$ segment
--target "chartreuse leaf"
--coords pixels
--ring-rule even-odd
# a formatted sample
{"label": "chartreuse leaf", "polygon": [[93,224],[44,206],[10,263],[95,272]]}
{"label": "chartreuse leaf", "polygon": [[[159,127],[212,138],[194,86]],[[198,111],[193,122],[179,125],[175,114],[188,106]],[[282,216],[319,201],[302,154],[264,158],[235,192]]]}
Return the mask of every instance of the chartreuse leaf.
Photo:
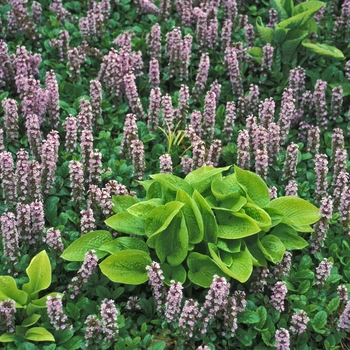
{"label": "chartreuse leaf", "polygon": [[274,263],[281,261],[284,255],[285,251],[285,247],[278,237],[271,235],[266,235],[268,236],[264,236],[261,240],[258,240],[258,245],[263,253],[267,260],[271,261]]}
{"label": "chartreuse leaf", "polygon": [[101,258],[107,255],[106,252],[98,250],[100,246],[104,244],[113,240],[112,234],[110,232],[102,230],[96,230],[98,231],[93,231],[86,234],[80,237],[68,246],[60,257],[68,261],[83,261],[86,253],[94,249],[98,258]]}
{"label": "chartreuse leaf", "polygon": [[34,257],[31,261],[29,265],[26,270],[26,272],[29,278],[29,283],[23,284],[22,289],[30,295],[46,289],[50,286],[51,282],[51,266],[50,261],[47,254],[45,250],[43,250]]}
{"label": "chartreuse leaf", "polygon": [[242,243],[240,239],[234,240],[228,240],[218,239],[217,246],[219,248],[224,251],[228,252],[233,253],[239,252],[241,247],[241,243]]}
{"label": "chartreuse leaf", "polygon": [[181,215],[178,215],[174,218],[166,229],[159,233],[156,243],[155,249],[161,263],[165,262],[165,259],[172,266],[176,266],[181,264],[185,259],[188,253],[188,233],[185,221],[183,216],[180,212]]}
{"label": "chartreuse leaf", "polygon": [[151,182],[150,186],[147,189],[146,187],[147,192],[146,197],[147,200],[155,198],[159,198],[163,199],[164,197],[164,192],[162,186],[159,182],[152,180],[147,180],[143,182]]}
{"label": "chartreuse leaf", "polygon": [[5,333],[0,336],[0,342],[8,343],[9,342],[14,342],[15,337],[15,333]]}
{"label": "chartreuse leaf", "polygon": [[147,273],[146,266],[151,265],[152,261],[148,253],[138,250],[125,250],[115,253],[108,257],[103,261],[99,265],[101,270],[103,274],[107,276],[110,280],[114,282],[135,285],[141,284],[147,281],[148,277]]}
{"label": "chartreuse leaf", "polygon": [[24,319],[21,326],[24,327],[29,327],[33,325],[40,319],[41,315],[37,314],[35,314],[31,315],[31,316]]}
{"label": "chartreuse leaf", "polygon": [[102,251],[108,252],[109,254],[113,254],[119,251],[132,249],[145,251],[145,252],[149,253],[149,250],[147,244],[142,240],[138,238],[130,237],[119,237],[114,240],[106,243],[99,247],[99,250]]}
{"label": "chartreuse leaf", "polygon": [[149,214],[145,222],[145,232],[148,237],[155,235],[167,228],[172,220],[184,205],[185,204],[177,201],[171,201],[164,205],[154,208]]}
{"label": "chartreuse leaf", "polygon": [[338,49],[336,47],[325,44],[308,42],[304,41],[306,42],[302,42],[302,45],[312,52],[317,54],[319,55],[326,56],[334,58],[343,60],[345,57],[343,53]]}
{"label": "chartreuse leaf", "polygon": [[281,21],[288,18],[288,15],[283,5],[284,1],[282,0],[270,0],[271,4],[272,7],[277,11],[280,22]]}
{"label": "chartreuse leaf", "polygon": [[144,230],[144,220],[142,220],[129,213],[128,211],[124,211],[114,215],[105,220],[106,225],[117,231],[128,234],[141,235],[141,236],[145,235]]}
{"label": "chartreuse leaf", "polygon": [[153,179],[157,181],[170,190],[175,192],[179,189],[183,190],[190,195],[192,195],[193,191],[192,187],[188,182],[181,178],[171,174],[157,174],[149,176]]}
{"label": "chartreuse leaf", "polygon": [[261,177],[254,173],[240,168],[236,166],[234,166],[235,171],[235,175],[238,183],[241,187],[246,193],[252,201],[260,207],[265,207],[270,201],[270,197],[268,188],[266,184]]}
{"label": "chartreuse leaf", "polygon": [[195,201],[184,191],[181,189],[177,191],[176,200],[183,203],[185,203],[181,210],[183,212],[188,232],[189,240],[190,243],[195,244],[199,243],[203,240],[204,232],[204,227],[203,222],[202,215]]}
{"label": "chartreuse leaf", "polygon": [[291,223],[297,226],[305,225],[309,225],[314,223],[320,219],[319,209],[312,204],[300,198],[292,196],[287,196],[283,197],[280,197],[273,200],[265,207],[269,209],[273,209],[284,216],[282,222],[288,221],[285,223]]}
{"label": "chartreuse leaf", "polygon": [[164,278],[164,282],[169,286],[171,285],[171,281],[173,280],[177,282],[185,283],[187,275],[185,268],[181,265],[175,266],[171,266],[166,263],[164,263],[160,265],[163,272]]}
{"label": "chartreuse leaf", "polygon": [[261,65],[262,64],[262,60],[263,52],[262,48],[258,47],[253,47],[246,50],[246,51],[249,56],[254,59],[257,63]]}
{"label": "chartreuse leaf", "polygon": [[267,261],[264,255],[257,242],[258,238],[257,236],[252,236],[250,237],[244,239],[244,240],[246,244],[246,248],[249,252],[252,260],[253,266],[260,266],[267,267]]}
{"label": "chartreuse leaf", "polygon": [[210,187],[211,183],[216,176],[229,169],[231,167],[229,166],[221,168],[215,168],[211,166],[205,166],[205,165],[193,171],[186,176],[185,179],[192,187],[200,193],[204,192],[206,189]]}
{"label": "chartreuse leaf", "polygon": [[119,213],[124,211],[131,206],[139,202],[140,201],[136,198],[131,196],[125,195],[120,195],[116,196],[112,196],[112,201],[114,205],[112,209],[115,213]]}
{"label": "chartreuse leaf", "polygon": [[295,6],[293,13],[295,15],[305,12],[309,10],[313,10],[316,9],[316,13],[325,3],[324,2],[316,1],[308,1],[299,4]]}
{"label": "chartreuse leaf", "polygon": [[216,275],[228,278],[228,277],[213,260],[209,256],[205,255],[195,252],[189,254],[187,258],[188,274],[189,280],[193,283],[202,287],[206,288],[210,287],[213,280],[213,276]]}
{"label": "chartreuse leaf", "polygon": [[232,253],[233,262],[230,267],[226,266],[224,262],[220,259],[218,250],[216,246],[212,243],[208,243],[209,253],[210,251],[211,256],[215,262],[225,274],[237,280],[242,283],[247,281],[251,275],[253,268],[251,257],[249,253],[246,249],[238,253]]}
{"label": "chartreuse leaf", "polygon": [[251,217],[245,214],[231,211],[226,209],[220,208],[214,208],[217,220],[218,226],[218,237],[226,239],[238,239],[253,235],[261,231],[260,227],[257,224]]}
{"label": "chartreuse leaf", "polygon": [[24,291],[19,290],[17,287],[15,280],[10,276],[0,276],[0,301],[5,301],[3,300],[11,299],[15,301],[16,303],[16,308],[19,308],[27,303],[28,298],[28,294]]}
{"label": "chartreuse leaf", "polygon": [[[260,16],[258,16],[256,20],[256,27],[260,37],[265,44],[269,43],[272,44],[273,40],[274,31],[273,28],[266,28],[263,24],[262,20]],[[261,57],[259,53],[259,55],[261,61],[262,53],[262,48],[261,51]],[[251,54],[250,50],[248,50],[249,54]]]}
{"label": "chartreuse leaf", "polygon": [[259,227],[263,229],[270,228],[272,223],[271,220],[270,216],[262,209],[256,205],[251,203],[246,203],[248,204],[244,205],[243,209],[246,215],[247,215],[253,219]]}
{"label": "chartreuse leaf", "polygon": [[291,227],[285,224],[278,224],[270,233],[270,235],[273,235],[279,238],[287,250],[292,250],[301,249],[305,248],[308,244],[308,242],[298,235],[296,231]]}
{"label": "chartreuse leaf", "polygon": [[210,207],[206,201],[200,193],[196,190],[195,190],[192,197],[196,203],[201,213],[203,220],[204,229],[204,233],[203,240],[206,242],[211,242],[215,244],[216,244],[217,240],[218,227],[215,216]]}
{"label": "chartreuse leaf", "polygon": [[29,329],[28,329],[24,336],[27,340],[36,341],[55,341],[54,336],[48,331],[44,328],[42,327],[33,327]]}
{"label": "chartreuse leaf", "polygon": [[127,209],[128,212],[139,219],[146,220],[147,217],[152,210],[157,207],[164,204],[162,199],[158,198],[154,198],[146,201],[137,203],[131,206]]}

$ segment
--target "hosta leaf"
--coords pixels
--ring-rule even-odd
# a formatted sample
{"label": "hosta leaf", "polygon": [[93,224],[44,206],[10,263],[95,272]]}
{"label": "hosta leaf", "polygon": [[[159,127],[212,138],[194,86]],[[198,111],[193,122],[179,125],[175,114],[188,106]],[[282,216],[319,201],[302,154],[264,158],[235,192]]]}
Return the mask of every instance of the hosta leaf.
{"label": "hosta leaf", "polygon": [[218,239],[217,246],[219,248],[224,251],[228,252],[233,253],[239,252],[241,248],[241,243],[242,243],[240,239],[236,240],[230,240]]}
{"label": "hosta leaf", "polygon": [[264,255],[268,260],[273,262],[274,263],[281,261],[284,255],[285,251],[285,247],[278,237],[271,235],[266,235],[268,236],[264,236],[261,240],[258,240],[258,244]]}
{"label": "hosta leaf", "polygon": [[185,268],[181,265],[175,266],[170,266],[169,264],[165,263],[160,265],[163,272],[164,278],[164,282],[169,286],[171,285],[171,281],[173,280],[177,282],[185,283],[187,275]]}
{"label": "hosta leaf", "polygon": [[41,315],[37,314],[34,314],[29,317],[25,318],[22,323],[21,326],[25,327],[29,327],[33,325],[40,319]]}
{"label": "hosta leaf", "polygon": [[16,307],[21,307],[19,306],[24,305],[27,303],[28,295],[25,291],[22,291],[17,288],[16,281],[10,276],[0,276],[0,301],[3,301],[9,299],[15,300],[16,304],[17,304]]}
{"label": "hosta leaf", "polygon": [[211,285],[213,280],[213,276],[216,275],[223,277],[228,277],[213,260],[209,256],[194,252],[195,253],[190,253],[187,259],[188,270],[188,274],[189,280],[193,283],[202,287],[207,288]]}
{"label": "hosta leaf", "polygon": [[34,257],[31,261],[29,265],[26,270],[26,272],[29,278],[29,282],[23,285],[22,289],[29,294],[33,294],[46,289],[50,286],[51,282],[51,264],[47,254],[45,250],[43,250]]}
{"label": "hosta leaf", "polygon": [[319,209],[312,204],[300,198],[292,196],[288,197],[280,197],[273,200],[268,204],[266,208],[273,209],[281,214],[294,225],[309,225],[314,223],[320,219]]}
{"label": "hosta leaf", "polygon": [[193,244],[199,243],[203,240],[204,232],[204,228],[202,215],[195,201],[184,191],[180,189],[177,193],[176,200],[185,204],[181,210],[184,215],[185,220],[188,232],[189,242]]}
{"label": "hosta leaf", "polygon": [[176,215],[181,209],[185,204],[177,201],[172,201],[164,205],[159,206],[152,210],[149,214],[145,222],[145,232],[148,237],[155,235],[160,232],[167,228],[170,223]]}
{"label": "hosta leaf", "polygon": [[302,13],[306,11],[312,10],[316,10],[316,12],[322,8],[325,4],[324,2],[318,1],[309,1],[298,4],[294,8],[293,15],[294,13],[294,15]]}
{"label": "hosta leaf", "polygon": [[254,47],[247,49],[246,52],[250,57],[254,59],[257,63],[261,65],[262,64],[262,60],[263,52],[262,48],[258,47]]}
{"label": "hosta leaf", "polygon": [[103,274],[107,276],[113,282],[129,284],[136,285],[141,284],[147,281],[148,277],[146,267],[147,266],[152,264],[152,260],[147,252],[136,250],[125,250],[115,253],[108,257],[103,261],[99,265],[101,270]]}
{"label": "hosta leaf", "polygon": [[134,216],[140,219],[145,220],[151,211],[155,208],[159,206],[164,204],[162,199],[158,198],[154,198],[143,202],[139,202],[129,207],[128,207],[127,211]]}
{"label": "hosta leaf", "polygon": [[256,205],[249,203],[247,203],[243,208],[245,214],[252,218],[260,228],[264,228],[265,229],[271,227],[272,222],[270,217],[266,211],[265,211]]}
{"label": "hosta leaf", "polygon": [[86,234],[82,236],[69,245],[62,254],[60,257],[68,261],[83,261],[86,253],[94,249],[99,259],[107,255],[106,252],[98,251],[99,247],[108,242],[113,240],[112,234],[110,232],[102,230],[96,230],[98,231],[93,231]]}
{"label": "hosta leaf", "polygon": [[[273,40],[274,31],[273,28],[268,28],[263,25],[262,20],[260,16],[258,16],[256,20],[256,27],[260,37],[265,44],[269,43],[272,44]],[[262,49],[260,49],[258,52],[257,50],[253,51],[259,57],[261,62],[262,54]],[[251,49],[248,50],[248,51],[251,56]],[[261,50],[261,56],[260,54],[260,50]],[[256,48],[251,48],[254,49]]]}
{"label": "hosta leaf", "polygon": [[109,254],[113,254],[119,251],[126,250],[134,249],[135,250],[141,250],[146,252],[149,253],[149,250],[147,244],[142,240],[138,238],[130,237],[119,237],[114,240],[106,243],[99,247],[100,252],[101,251],[108,252]]}
{"label": "hosta leaf", "polygon": [[181,189],[183,190],[190,195],[192,195],[193,191],[192,187],[188,182],[181,178],[174,175],[168,174],[154,174],[156,175],[151,175],[151,178],[157,181],[163,185],[165,187],[172,191],[177,192],[177,190]]}
{"label": "hosta leaf", "polygon": [[14,342],[15,337],[15,333],[3,333],[0,337],[0,342],[8,343],[9,342]]}
{"label": "hosta leaf", "polygon": [[306,42],[302,42],[302,45],[312,52],[317,54],[319,55],[326,56],[334,58],[343,60],[345,57],[343,53],[338,49],[336,47],[325,44],[317,43]]}
{"label": "hosta leaf", "polygon": [[229,166],[221,168],[216,168],[209,166],[202,166],[202,167],[195,170],[190,173],[185,177],[185,181],[186,181],[195,189],[200,193],[204,192],[207,188],[209,188],[213,179],[218,175],[227,170],[231,167]]}
{"label": "hosta leaf", "polygon": [[36,341],[55,341],[54,336],[48,331],[45,328],[41,327],[33,327],[29,329],[28,330],[24,336],[27,340]]}
{"label": "hosta leaf", "polygon": [[257,224],[251,217],[245,214],[216,208],[214,210],[217,218],[218,226],[218,237],[226,239],[237,239],[242,238],[253,235],[261,231],[260,227]]}
{"label": "hosta leaf", "polygon": [[176,266],[181,264],[185,259],[188,253],[188,233],[184,218],[182,214],[177,216],[176,216],[165,230],[159,233],[156,243],[156,252],[162,264],[166,260],[172,266]]}
{"label": "hosta leaf", "polygon": [[211,256],[215,262],[225,274],[237,280],[242,283],[247,281],[251,275],[253,268],[251,256],[247,250],[242,251],[238,253],[232,253],[233,262],[231,266],[227,267],[218,255],[218,250],[216,246],[212,243],[208,243],[208,246]]}
{"label": "hosta leaf", "polygon": [[271,231],[270,235],[273,235],[279,238],[287,250],[292,250],[301,249],[305,248],[308,244],[308,242],[298,235],[296,231],[291,227],[287,225],[283,224],[279,224]]}
{"label": "hosta leaf", "polygon": [[215,216],[210,207],[201,194],[196,190],[195,190],[192,197],[196,203],[201,213],[203,220],[204,229],[204,233],[203,240],[206,242],[211,242],[215,244],[216,244],[217,240],[218,227]]}
{"label": "hosta leaf", "polygon": [[144,224],[144,220],[142,220],[129,213],[128,211],[124,211],[110,217],[105,221],[106,225],[119,232],[128,234],[141,235],[141,236],[145,235]]}
{"label": "hosta leaf", "polygon": [[254,173],[240,168],[235,165],[235,175],[238,183],[247,194],[252,201],[260,207],[264,208],[270,201],[270,197],[268,188],[266,184],[261,177]]}
{"label": "hosta leaf", "polygon": [[245,239],[247,248],[245,248],[249,251],[252,260],[253,266],[260,266],[267,267],[267,261],[262,251],[258,245],[257,240],[257,236],[252,236]]}
{"label": "hosta leaf", "polygon": [[131,206],[139,202],[140,201],[136,198],[131,196],[123,195],[119,195],[117,196],[112,196],[112,201],[114,205],[113,208],[112,208],[115,213],[123,212],[124,211]]}

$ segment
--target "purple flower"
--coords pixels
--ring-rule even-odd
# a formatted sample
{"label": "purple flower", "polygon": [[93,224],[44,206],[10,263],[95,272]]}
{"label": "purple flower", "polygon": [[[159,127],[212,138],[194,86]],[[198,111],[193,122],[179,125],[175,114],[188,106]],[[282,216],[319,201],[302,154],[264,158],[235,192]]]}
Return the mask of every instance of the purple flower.
{"label": "purple flower", "polygon": [[115,304],[113,300],[104,299],[101,305],[102,330],[104,334],[106,339],[108,342],[112,342],[117,340],[118,332],[119,332],[117,320],[118,312],[116,308]]}
{"label": "purple flower", "polygon": [[4,327],[6,333],[14,333],[15,331],[15,319],[16,307],[16,303],[13,299],[9,299],[0,302],[0,328]]}
{"label": "purple flower", "polygon": [[48,296],[46,302],[47,309],[47,313],[49,317],[51,325],[53,326],[55,330],[60,330],[71,329],[73,328],[68,321],[68,317],[64,314],[63,309],[62,300],[62,296],[58,294],[59,295],[53,296]]}
{"label": "purple flower", "polygon": [[340,297],[341,302],[347,302],[348,300],[349,295],[348,294],[348,290],[346,286],[344,285],[339,285],[337,288],[337,292],[339,299]]}
{"label": "purple flower", "polygon": [[344,310],[339,319],[338,324],[338,329],[340,330],[344,330],[348,332],[349,332],[350,328],[350,301],[348,301]]}
{"label": "purple flower", "polygon": [[43,240],[56,254],[60,254],[63,252],[64,248],[64,246],[62,242],[61,233],[59,230],[53,228],[49,228],[46,233],[46,235]]}
{"label": "purple flower", "polygon": [[272,293],[270,298],[270,302],[275,309],[280,312],[284,311],[284,303],[288,290],[285,282],[279,281],[271,288]]}
{"label": "purple flower", "polygon": [[276,350],[289,350],[290,348],[290,336],[289,331],[283,328],[280,328],[280,329],[276,331],[275,335],[276,341],[276,345],[275,343]]}
{"label": "purple flower", "polygon": [[164,154],[159,157],[160,169],[160,173],[171,174],[173,169],[172,164],[172,160],[169,154]]}
{"label": "purple flower", "polygon": [[295,312],[292,317],[290,329],[290,331],[299,335],[303,333],[306,330],[308,321],[309,321],[309,318],[304,310],[300,310],[299,312]]}
{"label": "purple flower", "polygon": [[198,309],[198,302],[193,300],[194,299],[188,299],[190,300],[186,300],[181,313],[178,324],[180,331],[184,338],[192,338],[194,334],[194,330],[197,323]]}
{"label": "purple flower", "polygon": [[85,334],[85,340],[86,340],[85,344],[87,348],[99,348],[101,342],[103,338],[103,330],[101,322],[97,317],[96,315],[89,315],[86,320],[84,324],[86,325]]}
{"label": "purple flower", "polygon": [[333,263],[324,258],[324,260],[320,262],[320,263],[316,269],[316,285],[318,285],[322,287],[327,279],[330,275],[331,273],[331,269],[333,265]]}
{"label": "purple flower", "polygon": [[176,282],[172,279],[171,284],[171,285],[166,298],[165,309],[165,316],[167,320],[168,324],[169,323],[179,320],[178,319],[181,309],[181,303],[183,295],[182,289],[183,289],[182,285],[180,282]]}
{"label": "purple flower", "polygon": [[162,310],[164,305],[165,299],[166,287],[165,289],[164,278],[163,273],[160,267],[159,263],[153,261],[151,265],[146,267],[146,269],[148,272],[149,284],[150,284],[153,291],[153,295],[156,300],[157,304],[157,311],[160,313]]}

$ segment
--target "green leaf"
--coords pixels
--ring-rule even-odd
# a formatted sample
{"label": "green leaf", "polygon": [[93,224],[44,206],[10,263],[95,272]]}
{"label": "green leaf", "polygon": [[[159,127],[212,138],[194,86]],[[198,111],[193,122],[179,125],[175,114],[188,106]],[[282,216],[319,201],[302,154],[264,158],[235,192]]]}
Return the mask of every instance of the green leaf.
{"label": "green leaf", "polygon": [[140,201],[136,198],[131,196],[125,195],[120,195],[118,196],[112,196],[112,201],[114,205],[113,207],[113,211],[116,213],[124,212],[127,209],[131,206],[139,202]]}
{"label": "green leaf", "polygon": [[184,190],[184,191],[190,195],[192,195],[193,191],[192,187],[188,182],[181,178],[174,175],[168,174],[156,174],[149,176],[153,179],[159,182],[164,186],[170,190],[176,192],[180,189]]}
{"label": "green leaf", "polygon": [[282,21],[288,18],[288,14],[287,14],[286,10],[283,5],[284,1],[282,0],[270,0],[271,6],[277,11],[278,15],[280,21]]}
{"label": "green leaf", "polygon": [[274,33],[273,39],[274,37],[274,42],[279,46],[283,44],[286,39],[286,36],[289,30],[289,29],[282,28],[277,25],[279,24],[275,24],[275,29],[273,35]]}
{"label": "green leaf", "polygon": [[218,226],[218,237],[225,239],[238,239],[253,235],[261,231],[260,227],[257,225],[256,221],[249,216],[245,214],[231,211],[224,209],[214,208],[215,213],[217,218]]}
{"label": "green leaf", "polygon": [[336,47],[325,44],[317,43],[313,43],[304,41],[303,40],[302,45],[312,52],[317,54],[319,55],[326,56],[342,60],[346,58],[345,57],[343,53],[338,49]]}
{"label": "green leaf", "polygon": [[31,315],[31,316],[24,319],[21,326],[24,327],[29,327],[33,325],[40,319],[41,315],[37,314],[35,314]]}
{"label": "green leaf", "polygon": [[99,247],[99,250],[102,251],[108,252],[109,254],[113,254],[119,251],[132,249],[135,250],[141,250],[146,252],[149,253],[149,250],[147,244],[142,240],[138,238],[130,237],[119,237],[114,240],[106,243]]}
{"label": "green leaf", "polygon": [[213,280],[213,276],[216,275],[223,277],[227,277],[226,276],[219,267],[209,256],[205,255],[195,252],[190,253],[187,259],[188,273],[189,280],[193,283],[202,287],[206,288],[210,287]]}
{"label": "green leaf", "polygon": [[150,346],[147,348],[150,350],[164,350],[166,348],[166,344],[165,341],[157,340],[153,342],[152,342]]}
{"label": "green leaf", "polygon": [[[258,16],[256,20],[256,28],[258,32],[260,37],[264,43],[265,44],[269,43],[272,44],[273,40],[274,32],[273,28],[266,28],[263,24],[262,20],[260,16]],[[260,64],[263,53],[261,48],[258,48],[261,50],[251,50],[256,48],[255,47],[253,48],[248,50],[248,53],[251,55],[255,53],[255,56],[260,57]],[[255,58],[254,55],[253,58]]]}
{"label": "green leaf", "polygon": [[326,308],[328,313],[330,313],[330,314],[337,310],[340,304],[340,298],[338,297],[336,297],[331,300],[330,301],[327,305]]}
{"label": "green leaf", "polygon": [[259,306],[256,311],[256,314],[259,316],[260,320],[256,326],[255,329],[260,330],[262,329],[267,319],[267,311],[265,307],[263,306]]}
{"label": "green leaf", "polygon": [[245,239],[244,240],[246,244],[248,250],[251,256],[253,266],[260,266],[267,267],[267,261],[262,251],[258,245],[258,236],[252,236]]}
{"label": "green leaf", "polygon": [[282,58],[283,59],[288,60],[290,61],[292,56],[296,51],[304,38],[308,36],[308,31],[298,30],[294,30],[292,31],[291,31],[287,34],[286,39],[281,46]]}
{"label": "green leaf", "polygon": [[316,1],[308,1],[299,4],[295,6],[293,13],[295,15],[311,10],[316,10],[316,12],[320,10],[325,4],[324,2]]}
{"label": "green leaf", "polygon": [[265,207],[267,208],[275,210],[284,216],[283,222],[297,226],[313,224],[321,218],[318,207],[317,208],[312,204],[303,199],[296,197],[292,196],[288,197],[280,197],[273,200]]}
{"label": "green leaf", "polygon": [[58,204],[60,200],[60,198],[55,196],[49,196],[45,201],[44,212],[45,210],[45,217],[49,222],[53,227],[54,225],[54,223],[57,217]]}
{"label": "green leaf", "polygon": [[185,204],[181,209],[184,215],[188,232],[189,239],[189,243],[195,244],[199,243],[203,240],[204,232],[204,228],[202,216],[200,211],[195,201],[184,191],[181,189],[177,191],[176,200]]}
{"label": "green leaf", "polygon": [[292,250],[301,249],[305,248],[308,244],[308,242],[298,235],[296,231],[291,227],[285,224],[279,224],[271,231],[270,235],[273,235],[279,238],[285,247],[286,250]]}
{"label": "green leaf", "polygon": [[11,299],[15,301],[16,303],[16,308],[20,307],[26,304],[28,299],[28,294],[24,291],[19,290],[17,287],[15,280],[10,276],[0,276],[0,301],[5,301],[3,300]]}
{"label": "green leaf", "polygon": [[155,208],[159,206],[164,204],[162,199],[158,198],[154,198],[149,200],[142,202],[137,203],[131,206],[127,209],[128,212],[138,218],[144,220],[148,217],[149,213]]}
{"label": "green leaf", "polygon": [[172,201],[165,204],[166,205],[159,206],[154,209],[149,213],[148,217],[145,222],[145,232],[148,237],[156,235],[167,228],[173,219],[184,205],[185,204],[177,201]]}
{"label": "green leaf", "polygon": [[258,244],[263,253],[267,260],[268,260],[274,263],[281,261],[285,253],[285,248],[283,244],[279,239],[278,237],[271,235],[266,235],[268,236],[264,236],[261,240],[258,240]]}
{"label": "green leaf", "polygon": [[270,197],[268,188],[266,184],[261,177],[254,173],[247,170],[244,170],[234,165],[236,179],[241,188],[245,191],[248,197],[256,204],[260,207],[265,207],[270,201]]}
{"label": "green leaf", "polygon": [[312,320],[312,325],[317,328],[319,329],[323,329],[325,326],[327,322],[327,314],[326,312],[322,310],[317,313]]}
{"label": "green leaf", "polygon": [[306,280],[302,281],[299,285],[297,290],[300,295],[304,295],[310,288],[311,286],[311,282],[309,280]]}
{"label": "green leaf", "polygon": [[263,229],[270,228],[272,224],[271,219],[267,212],[262,209],[256,205],[255,205],[251,203],[246,203],[248,204],[244,205],[243,209],[246,215],[247,215],[253,219],[259,227]]}
{"label": "green leaf", "polygon": [[105,220],[106,225],[119,232],[130,234],[145,236],[144,227],[144,220],[139,219],[134,216],[128,212],[124,211],[114,215]]}
{"label": "green leaf", "polygon": [[8,343],[9,342],[14,342],[15,338],[15,333],[3,333],[0,337],[0,342]]}
{"label": "green leaf", "polygon": [[138,250],[126,250],[115,253],[108,257],[102,262],[99,265],[102,272],[105,275],[113,282],[129,284],[136,285],[141,284],[147,281],[148,277],[146,267],[147,266],[152,264],[152,260],[146,252]]}
{"label": "green leaf", "polygon": [[155,247],[157,255],[162,263],[166,260],[172,266],[176,266],[181,264],[185,259],[188,253],[188,233],[184,218],[182,214],[175,217],[166,229],[159,234],[156,243],[156,247]]}
{"label": "green leaf", "polygon": [[35,341],[55,341],[55,340],[52,334],[44,328],[42,327],[35,327],[28,329],[28,331],[26,332],[24,337],[28,340]]}
{"label": "green leaf", "polygon": [[252,58],[260,65],[262,64],[262,60],[263,52],[262,48],[258,47],[253,47],[246,50],[246,53]]}
{"label": "green leaf", "polygon": [[80,237],[68,246],[60,257],[68,261],[83,261],[86,253],[92,250],[96,250],[96,254],[99,259],[107,255],[106,251],[99,251],[98,249],[104,244],[113,240],[112,234],[110,232],[102,230],[96,230],[98,231],[93,231],[86,234]]}
{"label": "green leaf", "polygon": [[284,8],[289,18],[290,17],[293,15],[294,5],[293,0],[285,0],[284,3]]}
{"label": "green leaf", "polygon": [[185,283],[187,275],[185,268],[181,265],[175,266],[170,266],[169,264],[165,263],[160,265],[163,272],[164,277],[164,281],[169,287],[171,284],[171,280],[175,280],[177,282]]}
{"label": "green leaf", "polygon": [[202,166],[202,167],[195,170],[190,173],[185,177],[185,181],[186,181],[196,190],[200,193],[204,192],[204,191],[210,187],[211,183],[217,176],[218,175],[227,170],[231,167],[229,166],[221,168],[215,168],[211,166]]}
{"label": "green leaf", "polygon": [[212,243],[208,243],[209,253],[210,251],[211,256],[215,262],[225,274],[237,280],[242,283],[247,281],[251,275],[253,269],[252,264],[251,256],[247,250],[242,251],[238,253],[232,253],[233,262],[231,266],[227,267],[220,258],[218,254],[218,250],[216,246]]}
{"label": "green leaf", "polygon": [[241,241],[240,239],[234,240],[228,240],[218,239],[217,246],[219,248],[224,251],[231,253],[236,253],[240,251],[241,247]]}
{"label": "green leaf", "polygon": [[197,205],[201,213],[203,220],[204,229],[204,233],[203,240],[206,242],[211,242],[215,244],[217,243],[217,239],[218,227],[215,216],[211,209],[209,205],[200,193],[196,190],[195,190],[192,197]]}
{"label": "green leaf", "polygon": [[43,250],[34,257],[31,261],[26,271],[29,278],[29,282],[23,285],[22,289],[30,295],[46,289],[50,286],[51,282],[51,266],[50,261],[47,254],[45,250]]}
{"label": "green leaf", "polygon": [[249,310],[244,310],[238,314],[238,321],[239,323],[250,324],[255,324],[260,322],[260,318],[257,314],[256,312]]}

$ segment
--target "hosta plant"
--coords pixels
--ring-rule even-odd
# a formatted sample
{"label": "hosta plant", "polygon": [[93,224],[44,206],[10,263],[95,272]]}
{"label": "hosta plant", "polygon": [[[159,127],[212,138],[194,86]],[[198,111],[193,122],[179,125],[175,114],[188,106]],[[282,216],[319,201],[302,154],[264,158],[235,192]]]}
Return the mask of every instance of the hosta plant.
{"label": "hosta plant", "polygon": [[22,285],[22,289],[18,289],[15,279],[10,276],[0,276],[0,302],[12,300],[15,302],[16,314],[16,321],[21,322],[14,327],[13,331],[1,333],[4,329],[0,329],[0,342],[6,343],[15,341],[15,338],[23,338],[30,341],[55,341],[53,335],[43,327],[37,326],[33,327],[39,320],[42,316],[38,312],[39,309],[46,309],[46,301],[48,296],[56,296],[61,293],[53,293],[40,297],[41,292],[49,287],[51,283],[51,265],[47,254],[44,249],[32,259],[26,271],[29,281]]}
{"label": "hosta plant", "polygon": [[286,250],[303,249],[308,243],[297,232],[312,232],[311,225],[320,218],[319,211],[315,206],[298,197],[281,197],[270,201],[268,187],[262,179],[254,173],[234,166],[234,173],[227,176],[221,175],[231,167],[218,168],[204,166],[186,175],[184,179],[168,174],[151,175],[151,179],[141,182],[146,191],[146,198],[142,200],[129,196],[117,196],[113,197],[115,214],[106,220],[107,225],[122,235],[114,240],[108,231],[97,231],[89,233],[71,244],[61,256],[67,260],[82,260],[86,251],[96,249],[101,258],[112,254],[100,263],[101,271],[114,282],[133,284],[141,284],[148,280],[145,267],[155,260],[160,261],[167,283],[172,279],[185,283],[207,287],[211,284],[214,274],[245,283],[251,275],[254,266],[266,266],[280,261]]}

